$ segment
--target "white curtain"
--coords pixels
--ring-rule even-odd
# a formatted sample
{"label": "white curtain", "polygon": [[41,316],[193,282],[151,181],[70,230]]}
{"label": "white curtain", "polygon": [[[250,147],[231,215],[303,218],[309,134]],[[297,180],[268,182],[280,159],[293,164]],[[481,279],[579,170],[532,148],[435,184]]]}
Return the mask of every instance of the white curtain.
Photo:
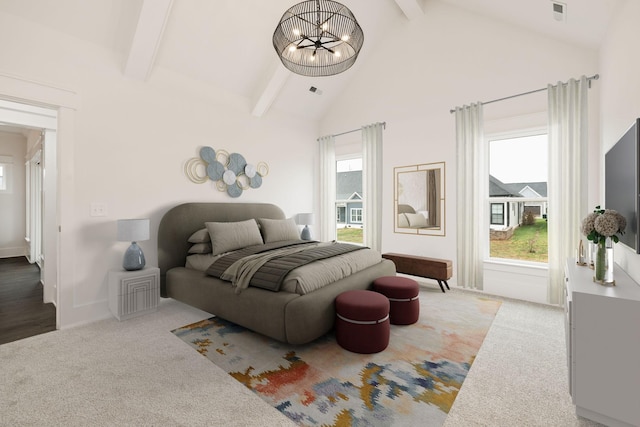
{"label": "white curtain", "polygon": [[582,76],[580,80],[571,79],[565,84],[559,82],[555,85],[548,85],[548,127],[549,148],[548,229],[549,281],[547,296],[549,304],[562,304],[564,266],[568,257],[573,256],[580,239],[579,227],[582,219],[587,214],[587,152],[588,148],[587,125],[587,94],[588,84],[586,76]]}
{"label": "white curtain", "polygon": [[483,289],[483,263],[485,242],[488,237],[488,225],[485,212],[489,209],[485,202],[488,191],[487,153],[483,132],[483,109],[481,103],[476,103],[469,106],[457,107],[455,111],[456,127],[457,175],[457,285],[466,288]]}
{"label": "white curtain", "polygon": [[335,145],[335,138],[332,136],[325,136],[318,139],[320,154],[320,175],[319,179],[320,201],[320,232],[319,241],[331,241],[336,239],[336,168]]}
{"label": "white curtain", "polygon": [[382,202],[381,198],[382,188],[382,142],[383,138],[382,133],[384,127],[384,123],[377,123],[362,127],[363,183],[364,203],[363,208],[363,233],[364,245],[381,252],[382,216]]}

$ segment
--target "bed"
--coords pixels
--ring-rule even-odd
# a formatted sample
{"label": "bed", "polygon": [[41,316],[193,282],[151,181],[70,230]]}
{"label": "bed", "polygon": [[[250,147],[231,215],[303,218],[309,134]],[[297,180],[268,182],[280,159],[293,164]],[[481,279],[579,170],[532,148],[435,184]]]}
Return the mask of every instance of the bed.
{"label": "bed", "polygon": [[[268,244],[274,244],[273,240],[279,236],[282,225],[288,221],[281,209],[273,204],[255,203],[186,203],[174,207],[165,213],[160,223],[158,233],[158,265],[160,269],[162,297],[172,298],[280,341],[295,344],[309,343],[333,329],[335,315],[334,302],[336,296],[349,289],[368,289],[375,278],[388,275],[395,275],[395,267],[392,261],[384,259],[377,253],[378,258],[369,265],[318,288],[300,290],[300,284],[289,278],[294,276],[307,277],[300,270],[317,268],[315,261],[291,271],[280,284],[270,291],[268,284],[262,287],[234,284],[230,281],[211,276],[215,263],[221,263],[223,258],[238,251],[225,251],[225,243],[216,238],[209,242],[219,254],[212,254],[216,262],[208,266],[202,263],[187,261],[193,259],[195,243],[194,236],[202,233],[203,229],[218,236],[220,231],[228,230],[227,226],[258,223],[261,234]],[[364,249],[336,256],[360,256],[371,249]],[[324,246],[329,246],[330,242],[318,242],[318,251]],[[252,233],[241,232],[235,234],[244,236]]]}

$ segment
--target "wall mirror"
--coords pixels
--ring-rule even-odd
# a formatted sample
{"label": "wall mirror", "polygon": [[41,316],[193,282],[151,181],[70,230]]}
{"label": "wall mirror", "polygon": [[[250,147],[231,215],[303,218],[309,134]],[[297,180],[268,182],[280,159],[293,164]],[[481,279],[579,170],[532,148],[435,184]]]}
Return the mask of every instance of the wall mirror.
{"label": "wall mirror", "polygon": [[395,176],[395,194],[394,201],[395,223],[395,233],[445,236],[445,162],[398,167],[394,168]]}

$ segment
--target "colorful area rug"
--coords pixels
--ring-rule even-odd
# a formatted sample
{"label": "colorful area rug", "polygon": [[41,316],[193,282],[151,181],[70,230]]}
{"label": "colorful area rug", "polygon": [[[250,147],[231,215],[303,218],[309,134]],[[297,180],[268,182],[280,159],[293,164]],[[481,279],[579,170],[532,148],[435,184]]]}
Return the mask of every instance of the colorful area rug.
{"label": "colorful area rug", "polygon": [[177,329],[173,333],[292,420],[302,426],[441,426],[446,418],[501,303],[492,299],[454,292],[447,293],[422,291],[420,295],[421,309],[419,323],[406,326],[391,325],[390,345],[381,353],[366,355],[352,353],[339,347],[332,332],[308,345],[294,346],[273,340],[216,317]]}

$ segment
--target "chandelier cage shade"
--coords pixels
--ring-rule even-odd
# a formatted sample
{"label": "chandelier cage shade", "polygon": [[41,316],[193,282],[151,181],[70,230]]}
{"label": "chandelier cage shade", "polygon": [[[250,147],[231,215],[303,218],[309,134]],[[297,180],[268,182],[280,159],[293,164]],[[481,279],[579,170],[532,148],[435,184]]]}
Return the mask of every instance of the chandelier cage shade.
{"label": "chandelier cage shade", "polygon": [[364,40],[363,31],[352,12],[345,6],[337,2],[329,0],[313,0],[299,3],[293,6],[284,13],[273,35],[273,45],[285,67],[296,74],[312,77],[329,76],[344,72],[354,64],[362,47]]}

